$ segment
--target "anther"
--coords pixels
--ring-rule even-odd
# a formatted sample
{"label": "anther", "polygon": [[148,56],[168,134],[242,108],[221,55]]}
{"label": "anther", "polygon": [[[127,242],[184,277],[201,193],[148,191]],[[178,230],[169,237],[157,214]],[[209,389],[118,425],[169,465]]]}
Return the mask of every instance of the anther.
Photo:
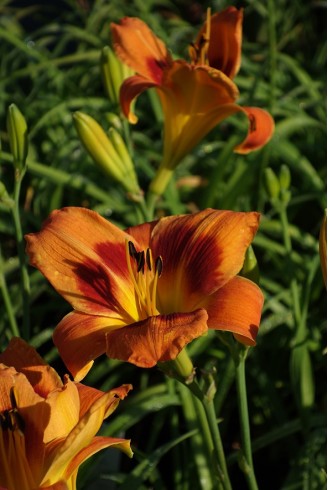
{"label": "anther", "polygon": [[149,271],[153,270],[152,269],[151,262],[151,253],[150,248],[147,248],[146,255],[146,263]]}
{"label": "anther", "polygon": [[163,267],[163,261],[161,257],[159,255],[156,259],[155,264],[155,268],[156,272],[158,275],[158,277],[160,277],[162,273]]}
{"label": "anther", "polygon": [[143,271],[142,272],[142,273],[144,272],[145,256],[144,251],[137,253],[137,258],[136,256],[137,262],[137,272]]}
{"label": "anther", "polygon": [[135,247],[133,243],[134,242],[129,241],[128,244],[129,253],[131,257],[135,258],[135,257],[137,254],[136,248]]}

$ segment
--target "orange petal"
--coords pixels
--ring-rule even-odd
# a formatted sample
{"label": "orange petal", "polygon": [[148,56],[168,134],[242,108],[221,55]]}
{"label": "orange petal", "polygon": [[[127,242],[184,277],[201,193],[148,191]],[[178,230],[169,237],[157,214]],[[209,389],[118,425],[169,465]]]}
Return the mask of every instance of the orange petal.
{"label": "orange petal", "polygon": [[169,313],[183,311],[191,311],[199,307],[199,302],[206,296],[210,295],[223,286],[239,272],[243,264],[246,250],[250,244],[258,228],[260,215],[255,212],[246,213],[229,211],[220,211],[208,209],[191,215],[181,216],[173,216],[161,219],[153,229],[151,245],[154,257],[161,256],[163,261],[163,271],[158,283],[158,308],[161,313]]}
{"label": "orange petal", "polygon": [[6,365],[15,367],[16,371],[21,372],[25,375],[33,387],[34,391],[44,398],[54,389],[62,387],[62,382],[55,370],[48,366],[38,354],[35,349],[28,344],[22,339],[14,336],[10,341],[5,351],[0,354],[0,362]]}
{"label": "orange petal", "polygon": [[254,345],[259,327],[263,302],[263,295],[259,287],[254,283],[242,277],[237,276],[203,302],[203,307],[206,308],[209,316],[208,325],[211,329],[228,331],[233,333],[237,340],[247,345]]}
{"label": "orange petal", "polygon": [[[223,11],[215,14],[211,17],[210,38],[208,51],[207,55],[210,66],[225,73],[231,80],[239,71],[241,60],[242,28],[243,16],[243,11],[239,10],[234,7],[229,7]],[[207,27],[205,23],[199,32],[195,43],[196,47],[201,43],[203,35]]]}
{"label": "orange petal", "polygon": [[[80,418],[82,418],[91,408],[95,403],[97,399],[103,397],[104,392],[88,386],[84,385],[80,383],[76,383],[80,398]],[[109,391],[114,396],[109,401],[107,405],[104,417],[107,418],[115,409],[117,405],[118,398],[121,400],[125,398],[130,390],[132,389],[132,385],[126,384],[116,388]]]}
{"label": "orange petal", "polygon": [[236,86],[223,72],[203,66],[193,66],[181,61],[176,61],[169,69],[165,70],[162,85],[157,88],[161,101],[164,115],[164,165],[168,168],[174,168],[185,155],[211,130],[220,122],[236,112],[234,101],[236,100],[239,94]]}
{"label": "orange petal", "polygon": [[114,447],[122,451],[130,457],[132,457],[133,453],[130,446],[130,440],[115,438],[98,436],[93,438],[91,443],[86,447],[81,450],[72,460],[67,468],[65,472],[65,477],[69,478],[76,469],[85,461],[91,456],[96,453],[105,448],[110,447]]}
{"label": "orange petal", "polygon": [[27,247],[27,252],[30,258],[30,263],[41,271],[59,293],[77,310],[95,315],[100,315],[124,319],[128,323],[138,319],[138,312],[134,297],[134,289],[129,277],[125,254],[125,239],[131,239],[128,235],[95,212],[82,208],[68,207],[53,212],[43,225],[41,231],[37,233],[26,235]]}
{"label": "orange petal", "polygon": [[163,68],[170,65],[172,59],[165,45],[149,28],[144,22],[137,18],[126,17],[121,20],[119,24],[111,23],[111,29],[113,40],[113,46],[118,57],[125,63],[141,75],[156,83],[161,83]]}
{"label": "orange petal", "polygon": [[130,123],[133,124],[137,123],[138,119],[134,113],[130,111],[130,107],[133,100],[143,92],[149,88],[157,86],[157,83],[148,80],[142,76],[136,75],[126,79],[121,86],[120,91],[120,103],[123,114],[127,117]]}
{"label": "orange petal", "polygon": [[91,368],[94,360],[106,351],[106,333],[123,324],[118,321],[110,318],[84,314],[76,312],[71,312],[63,318],[56,328],[53,335],[53,340],[64,362],[76,381],[83,379]]}
{"label": "orange petal", "polygon": [[[108,411],[108,407],[114,403],[116,407],[120,399],[110,391],[95,400],[95,401],[66,438],[59,439],[47,445],[47,453],[45,463],[47,470],[43,480],[43,484],[49,484],[60,479],[67,471],[67,469],[80,452],[83,452],[92,441],[95,435],[99,430]],[[73,465],[72,471],[74,471],[76,465]],[[82,459],[77,462],[81,463]],[[87,457],[87,453],[83,453]]]}
{"label": "orange petal", "polygon": [[246,154],[250,152],[261,148],[270,140],[274,132],[275,125],[272,116],[266,111],[262,109],[254,107],[239,107],[239,110],[243,112],[248,116],[249,122],[249,127],[247,136],[244,141],[234,148],[235,153]]}
{"label": "orange petal", "polygon": [[207,314],[205,310],[200,309],[193,312],[155,316],[113,332],[107,335],[107,353],[108,357],[130,362],[140,367],[149,368],[154,366],[158,363],[175,359],[181,350],[191,341],[207,332]]}

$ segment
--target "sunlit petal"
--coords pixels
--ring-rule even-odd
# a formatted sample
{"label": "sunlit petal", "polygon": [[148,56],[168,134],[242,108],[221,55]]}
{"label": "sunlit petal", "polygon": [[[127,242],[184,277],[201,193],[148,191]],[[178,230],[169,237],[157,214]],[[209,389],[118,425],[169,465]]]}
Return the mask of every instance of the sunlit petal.
{"label": "sunlit petal", "polygon": [[261,148],[270,140],[274,132],[275,125],[272,116],[266,111],[262,109],[254,107],[243,107],[239,106],[239,109],[247,115],[249,120],[249,126],[248,133],[244,141],[234,148],[235,153],[246,154],[250,152]]}
{"label": "sunlit petal", "polygon": [[259,326],[264,298],[260,288],[254,283],[242,277],[236,276],[211,296],[204,299],[202,306],[207,310],[209,315],[208,324],[209,328],[219,330],[228,331],[233,333],[237,340],[247,345],[255,345],[255,342]]}
{"label": "sunlit petal", "polygon": [[163,259],[163,271],[158,286],[158,297],[160,312],[165,313],[170,313],[178,311],[191,311],[196,308],[204,296],[210,295],[225,284],[240,271],[243,264],[245,253],[257,230],[259,222],[259,214],[254,212],[248,213],[241,213],[229,211],[220,211],[209,209],[191,215],[167,217],[159,221],[153,230],[151,245],[155,255],[161,255]]}
{"label": "sunlit petal", "polygon": [[133,124],[137,123],[138,119],[134,113],[130,109],[131,104],[133,100],[146,90],[153,87],[156,87],[158,84],[151,81],[142,76],[137,75],[127,78],[121,86],[120,91],[120,102],[122,111],[124,115],[128,118],[129,122]]}
{"label": "sunlit petal", "polygon": [[121,60],[141,75],[148,79],[157,83],[161,83],[163,68],[170,65],[172,59],[165,45],[149,28],[144,22],[137,18],[126,17],[121,20],[119,24],[112,23],[111,27],[114,49]]}
{"label": "sunlit petal", "polygon": [[106,351],[106,333],[123,325],[122,321],[105,317],[84,314],[76,312],[71,312],[63,318],[56,328],[53,335],[53,339],[66,366],[73,376],[76,381],[83,379],[92,366],[94,359],[98,357]]}
{"label": "sunlit petal", "polygon": [[[214,68],[221,71],[231,78],[235,76],[239,70],[241,59],[242,29],[243,15],[243,11],[231,6],[221,12],[211,16],[210,37],[208,51],[207,53],[209,65]],[[200,46],[202,38],[206,29],[206,24],[204,24],[199,32],[194,45]]]}
{"label": "sunlit petal", "polygon": [[76,309],[82,312],[96,315],[113,316],[126,319],[137,318],[137,313],[134,301],[134,293],[129,279],[125,255],[125,249],[124,242],[128,235],[93,211],[82,208],[69,207],[53,212],[43,225],[39,233],[30,234],[26,236],[27,246],[27,252],[30,258],[30,263],[41,271],[59,293]]}
{"label": "sunlit petal", "polygon": [[107,335],[107,355],[110,357],[130,362],[140,367],[149,368],[154,366],[159,362],[167,361],[175,358],[186,344],[207,332],[207,314],[205,310],[200,309],[191,313],[179,313],[168,315],[159,315],[115,331]]}

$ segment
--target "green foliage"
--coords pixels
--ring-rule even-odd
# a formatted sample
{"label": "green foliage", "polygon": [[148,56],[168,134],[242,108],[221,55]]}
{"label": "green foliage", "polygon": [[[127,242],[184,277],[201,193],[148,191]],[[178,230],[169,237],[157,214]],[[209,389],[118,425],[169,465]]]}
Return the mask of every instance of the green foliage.
{"label": "green foliage", "polygon": [[[253,247],[260,273],[260,285],[266,297],[257,348],[251,350],[247,364],[248,397],[255,469],[260,489],[320,489],[325,483],[325,351],[325,293],[318,257],[318,238],[325,207],[326,171],[325,44],[320,32],[324,32],[324,5],[319,2],[246,0],[242,68],[235,80],[241,92],[240,104],[267,108],[276,120],[275,136],[265,148],[247,156],[236,155],[232,151],[247,129],[243,115],[234,116],[220,124],[181,163],[157,208],[157,216],[184,213],[209,207],[247,211],[258,210],[262,213],[261,225]],[[66,372],[50,339],[54,327],[70,309],[39,273],[29,268],[29,285],[25,282],[25,292],[30,298],[30,325],[26,324],[27,311],[23,308],[24,299],[20,293],[21,271],[27,265],[17,233],[17,218],[24,234],[37,231],[50,212],[65,205],[90,207],[123,228],[137,223],[140,217],[133,202],[113,179],[104,176],[81,145],[73,121],[73,112],[81,111],[95,118],[107,132],[113,113],[119,114],[118,106],[107,98],[102,82],[100,59],[103,47],[110,45],[109,23],[128,15],[141,17],[168,44],[174,56],[185,57],[188,43],[193,40],[205,14],[205,7],[196,2],[179,1],[70,0],[48,3],[37,1],[26,7],[9,0],[0,4],[0,134],[2,145],[0,157],[0,290],[0,348],[4,348],[12,335],[23,334],[61,373]],[[134,390],[103,427],[103,434],[132,439],[136,455],[133,460],[113,459],[111,450],[85,463],[79,475],[79,488],[98,489],[105,488],[198,490],[198,486],[189,486],[200,467],[192,463],[200,454],[191,442],[196,433],[183,420],[179,388],[155,368],[146,372],[108,359],[99,359],[85,383],[104,389],[132,382]],[[245,483],[238,467],[236,448],[240,442],[236,399],[228,350],[215,335],[195,340],[189,351],[197,368],[217,372],[218,390],[214,402],[220,410],[220,426],[234,489],[244,488]],[[159,163],[162,147],[162,113],[155,93],[140,95],[136,105],[139,124],[130,128],[122,118],[117,130],[126,142],[133,159],[141,188],[146,191]],[[7,111],[12,103],[19,107],[27,122],[29,138],[27,170],[17,191],[6,123]],[[213,13],[237,2],[211,0]],[[266,194],[265,179],[269,175],[275,182],[274,196]],[[279,199],[279,186],[288,192],[288,199],[273,203],[271,198]],[[15,190],[19,197],[20,219],[15,212]],[[220,383],[229,370],[229,381]]]}

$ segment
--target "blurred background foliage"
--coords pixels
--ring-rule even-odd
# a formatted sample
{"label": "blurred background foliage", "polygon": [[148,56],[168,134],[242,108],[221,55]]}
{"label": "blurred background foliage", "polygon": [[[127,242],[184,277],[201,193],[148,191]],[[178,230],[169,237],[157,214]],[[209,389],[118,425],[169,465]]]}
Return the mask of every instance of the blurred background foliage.
{"label": "blurred background foliage", "polygon": [[[322,489],[325,481],[326,429],[326,295],[318,258],[318,236],[326,205],[326,5],[324,1],[250,0],[242,2],[210,1],[205,3],[183,0],[73,0],[49,2],[0,0],[0,134],[2,146],[0,161],[0,180],[11,193],[14,177],[6,128],[6,113],[9,105],[14,102],[26,117],[29,130],[28,170],[21,190],[21,220],[24,233],[38,231],[43,221],[53,209],[69,205],[90,207],[123,227],[136,223],[134,205],[116,183],[105,178],[82,147],[73,124],[72,113],[78,110],[93,116],[106,130],[110,127],[111,113],[119,114],[119,109],[104,95],[99,62],[101,49],[110,43],[109,23],[125,16],[139,16],[166,42],[175,57],[187,57],[187,45],[193,40],[209,6],[216,12],[232,4],[245,10],[242,67],[235,81],[240,90],[240,104],[267,108],[276,120],[276,132],[271,142],[262,150],[246,156],[235,155],[231,150],[243,137],[248,127],[243,116],[233,116],[214,129],[179,166],[174,178],[157,207],[157,216],[189,212],[208,207],[248,211],[259,210],[262,214],[261,228],[253,244],[261,274],[260,283],[266,298],[257,346],[250,354],[247,364],[247,374],[255,469],[260,489]],[[191,434],[180,413],[181,392],[172,380],[166,380],[158,369],[145,370],[103,358],[98,361],[85,382],[104,390],[122,383],[133,383],[134,391],[104,427],[103,433],[131,438],[136,455],[132,461],[109,450],[84,465],[79,475],[79,488],[93,489],[114,488],[131,489],[198,489],[194,457],[189,445]],[[237,462],[239,432],[233,369],[227,350],[212,332],[191,345],[189,351],[198,369],[216,370],[218,383],[216,404],[234,488],[243,489],[245,484]],[[52,330],[70,308],[37,271],[30,269],[31,291],[31,342],[61,373],[65,371],[51,341]],[[145,92],[135,105],[140,122],[130,129],[134,160],[142,189],[146,189],[161,158],[162,115],[155,94]],[[19,326],[22,314],[16,241],[12,219],[4,202],[0,202],[1,278],[5,277]],[[291,173],[290,196],[287,208],[287,229],[283,224],[280,211],[265,190],[264,179],[268,166],[278,175],[283,164]],[[306,327],[302,339],[298,338],[293,319],[290,286],[296,281]],[[0,345],[4,348],[11,335],[6,310],[0,302]],[[118,118],[116,124],[123,134],[123,121]]]}

